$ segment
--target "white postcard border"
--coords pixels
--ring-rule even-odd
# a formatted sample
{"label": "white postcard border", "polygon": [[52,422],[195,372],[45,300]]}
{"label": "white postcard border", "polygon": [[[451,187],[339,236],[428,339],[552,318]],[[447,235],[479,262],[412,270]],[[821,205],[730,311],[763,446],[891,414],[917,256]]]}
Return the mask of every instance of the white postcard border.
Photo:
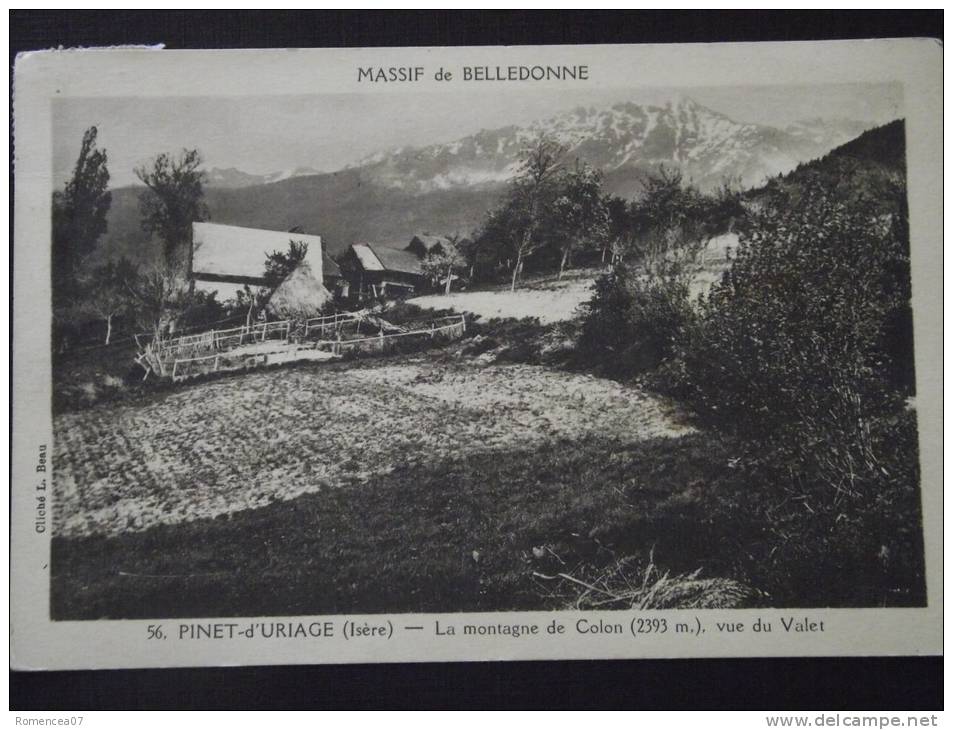
{"label": "white postcard border", "polygon": [[[19,58],[15,71],[15,198],[11,549],[11,650],[14,669],[77,669],[214,665],[592,658],[938,654],[942,651],[942,216],[941,46],[931,39],[893,40],[734,44],[337,49],[227,51],[97,50],[30,53]],[[579,632],[576,621],[630,625],[634,612],[522,612],[506,613],[97,621],[51,621],[49,617],[49,534],[34,531],[38,445],[52,443],[49,300],[52,99],[64,97],[359,93],[397,94],[411,90],[406,84],[369,87],[356,81],[357,66],[424,66],[429,72],[412,90],[439,93],[449,86],[431,77],[439,67],[516,64],[583,64],[589,67],[589,81],[535,82],[535,87],[567,85],[628,88],[900,81],[903,85],[906,119],[917,381],[928,602],[927,608],[686,611],[656,612],[672,621],[708,629],[693,635],[641,636]],[[246,625],[263,620],[303,625],[308,636],[295,638],[177,638],[184,624]],[[516,638],[436,635],[436,623],[441,625],[536,624],[541,635]],[[755,620],[783,616],[825,623],[824,632],[755,634],[749,630]],[[384,636],[344,638],[345,622],[389,627]],[[750,628],[744,636],[719,633],[713,628],[718,621],[744,622]],[[313,636],[313,624],[332,624],[335,637]],[[518,93],[523,82],[511,82],[501,93]],[[159,625],[165,638],[149,638],[149,627]],[[554,621],[564,625],[564,633],[547,633]]]}

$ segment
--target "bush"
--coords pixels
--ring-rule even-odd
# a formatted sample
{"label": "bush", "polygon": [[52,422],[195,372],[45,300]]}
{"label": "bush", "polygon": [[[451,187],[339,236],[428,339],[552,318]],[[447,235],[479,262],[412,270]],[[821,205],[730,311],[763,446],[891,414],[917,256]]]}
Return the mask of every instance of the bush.
{"label": "bush", "polygon": [[[897,390],[890,379],[890,360],[912,361],[912,351],[887,349],[888,323],[909,306],[909,273],[905,241],[900,240],[890,223],[857,205],[847,208],[822,188],[809,188],[795,206],[769,207],[742,237],[733,265],[703,302],[698,324],[685,330],[681,341],[686,391],[699,413],[714,425],[757,441],[788,441],[796,434],[806,453],[816,454],[819,468],[827,468],[822,446],[836,442],[851,448],[851,471],[855,477],[859,469],[876,470],[872,426],[876,420],[898,412],[907,394]],[[835,490],[854,488],[839,481]]]}
{"label": "bush", "polygon": [[381,317],[391,324],[400,326],[427,321],[441,317],[453,315],[458,313],[450,309],[443,309],[425,308],[410,302],[398,301],[400,302],[387,302],[378,312]]}
{"label": "bush", "polygon": [[620,263],[596,281],[594,297],[587,303],[574,363],[611,377],[625,378],[651,371],[672,357],[681,332],[693,321],[695,314],[690,302],[688,268],[684,260],[668,256],[646,267],[638,274],[632,274]]}
{"label": "bush", "polygon": [[224,304],[218,301],[216,291],[195,291],[192,296],[191,306],[185,312],[177,324],[180,328],[189,330],[209,327],[225,319],[229,313]]}
{"label": "bush", "polygon": [[[832,595],[848,573],[856,591],[864,584],[884,602],[922,595],[922,548],[920,538],[918,453],[915,420],[904,403],[911,394],[904,386],[913,367],[912,338],[896,334],[908,326],[910,287],[905,212],[900,206],[888,214],[858,199],[847,204],[821,184],[806,184],[796,200],[777,200],[749,223],[730,269],[701,304],[699,317],[681,331],[673,364],[666,372],[674,391],[686,397],[706,424],[736,437],[747,446],[740,463],[763,492],[753,496],[749,509],[758,512],[770,535],[772,562],[791,576],[787,583],[804,585],[809,575],[826,582]],[[789,574],[799,569],[807,571],[802,581]]]}

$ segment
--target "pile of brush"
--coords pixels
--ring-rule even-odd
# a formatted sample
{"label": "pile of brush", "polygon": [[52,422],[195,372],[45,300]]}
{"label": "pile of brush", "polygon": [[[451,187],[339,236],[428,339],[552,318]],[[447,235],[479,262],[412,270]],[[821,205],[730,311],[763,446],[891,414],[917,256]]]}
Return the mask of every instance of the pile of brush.
{"label": "pile of brush", "polygon": [[757,594],[745,585],[729,578],[701,578],[702,569],[672,576],[668,571],[662,572],[655,564],[651,551],[647,563],[643,565],[634,557],[619,559],[613,565],[598,571],[576,570],[581,574],[561,573],[550,575],[537,572],[532,573],[543,592],[567,609],[584,610],[634,609],[638,610],[739,608],[751,605]]}

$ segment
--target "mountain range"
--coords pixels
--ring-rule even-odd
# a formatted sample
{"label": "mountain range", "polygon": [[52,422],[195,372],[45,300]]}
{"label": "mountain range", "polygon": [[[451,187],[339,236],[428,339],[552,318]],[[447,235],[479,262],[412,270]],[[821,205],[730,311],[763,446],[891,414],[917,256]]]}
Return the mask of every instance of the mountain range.
{"label": "mountain range", "polygon": [[[466,234],[475,228],[518,167],[521,150],[541,134],[552,135],[567,147],[567,160],[577,159],[602,168],[607,191],[628,197],[638,196],[645,173],[663,164],[681,169],[685,179],[706,190],[731,177],[750,187],[828,152],[875,125],[861,121],[840,119],[811,119],[780,128],[735,121],[686,97],[677,97],[663,105],[616,104],[608,108],[580,107],[528,125],[483,130],[448,143],[383,150],[330,174],[307,166],[260,176],[233,168],[209,170],[206,191],[212,221],[282,230],[298,226],[305,232],[323,235],[329,253],[339,252],[358,239],[403,246],[417,231]],[[139,225],[138,187],[115,189],[107,233],[102,244],[104,256],[129,255],[135,260],[146,261],[152,249]]]}
{"label": "mountain range", "polygon": [[264,174],[248,173],[234,167],[224,168],[213,168],[206,173],[206,183],[209,187],[218,188],[236,188],[267,184],[297,177],[321,174],[321,171],[311,167],[304,166],[288,170]]}
{"label": "mountain range", "polygon": [[759,184],[767,177],[787,172],[803,161],[812,159],[859,134],[871,125],[851,120],[810,120],[789,125],[783,129],[737,122],[684,96],[661,106],[621,103],[605,109],[582,107],[524,127],[510,126],[481,132],[449,143],[384,151],[363,159],[355,165],[381,185],[422,193],[443,189],[504,184],[516,172],[521,151],[542,133],[555,138],[567,148],[569,158],[577,158],[604,170],[609,191],[626,196],[637,196],[644,173],[662,164],[679,167],[685,176],[701,188],[713,188],[726,177],[739,178],[744,186]]}

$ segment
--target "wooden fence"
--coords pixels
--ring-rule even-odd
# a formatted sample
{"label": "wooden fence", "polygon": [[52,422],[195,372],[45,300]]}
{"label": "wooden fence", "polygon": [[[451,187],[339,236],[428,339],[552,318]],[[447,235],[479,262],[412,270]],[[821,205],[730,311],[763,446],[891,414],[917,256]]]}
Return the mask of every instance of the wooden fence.
{"label": "wooden fence", "polygon": [[291,320],[258,323],[250,326],[243,326],[222,330],[213,330],[193,335],[188,335],[155,343],[154,347],[159,354],[164,357],[168,355],[175,358],[183,354],[196,355],[200,352],[221,352],[241,345],[273,339],[288,339],[291,328]]}
{"label": "wooden fence", "polygon": [[462,337],[466,330],[466,320],[464,315],[455,315],[431,321],[429,326],[413,331],[354,339],[319,340],[315,342],[277,345],[272,349],[263,350],[259,349],[215,352],[211,354],[175,359],[170,370],[172,379],[177,382],[190,378],[213,373],[249,369],[279,363],[307,360],[330,359],[352,354],[380,353],[414,349],[436,342],[446,342]]}
{"label": "wooden fence", "polygon": [[201,333],[147,343],[141,348],[136,360],[146,369],[146,378],[151,371],[162,377],[170,375],[174,370],[176,362],[183,360],[193,360],[205,358],[213,358],[215,354],[226,352],[242,345],[264,342],[268,340],[278,340],[289,341],[292,323],[289,319],[221,330],[213,330]]}
{"label": "wooden fence", "polygon": [[462,337],[466,330],[466,320],[464,315],[455,315],[430,321],[429,326],[406,332],[379,335],[354,339],[325,340],[317,342],[318,348],[338,356],[350,354],[381,353],[404,349],[411,349],[415,346],[432,342],[446,342]]}
{"label": "wooden fence", "polygon": [[311,335],[317,333],[319,339],[327,336],[328,334],[335,333],[344,325],[348,323],[358,323],[364,319],[367,315],[367,311],[363,311],[348,313],[340,313],[326,316],[311,318],[305,321],[303,331],[303,335],[306,339]]}

